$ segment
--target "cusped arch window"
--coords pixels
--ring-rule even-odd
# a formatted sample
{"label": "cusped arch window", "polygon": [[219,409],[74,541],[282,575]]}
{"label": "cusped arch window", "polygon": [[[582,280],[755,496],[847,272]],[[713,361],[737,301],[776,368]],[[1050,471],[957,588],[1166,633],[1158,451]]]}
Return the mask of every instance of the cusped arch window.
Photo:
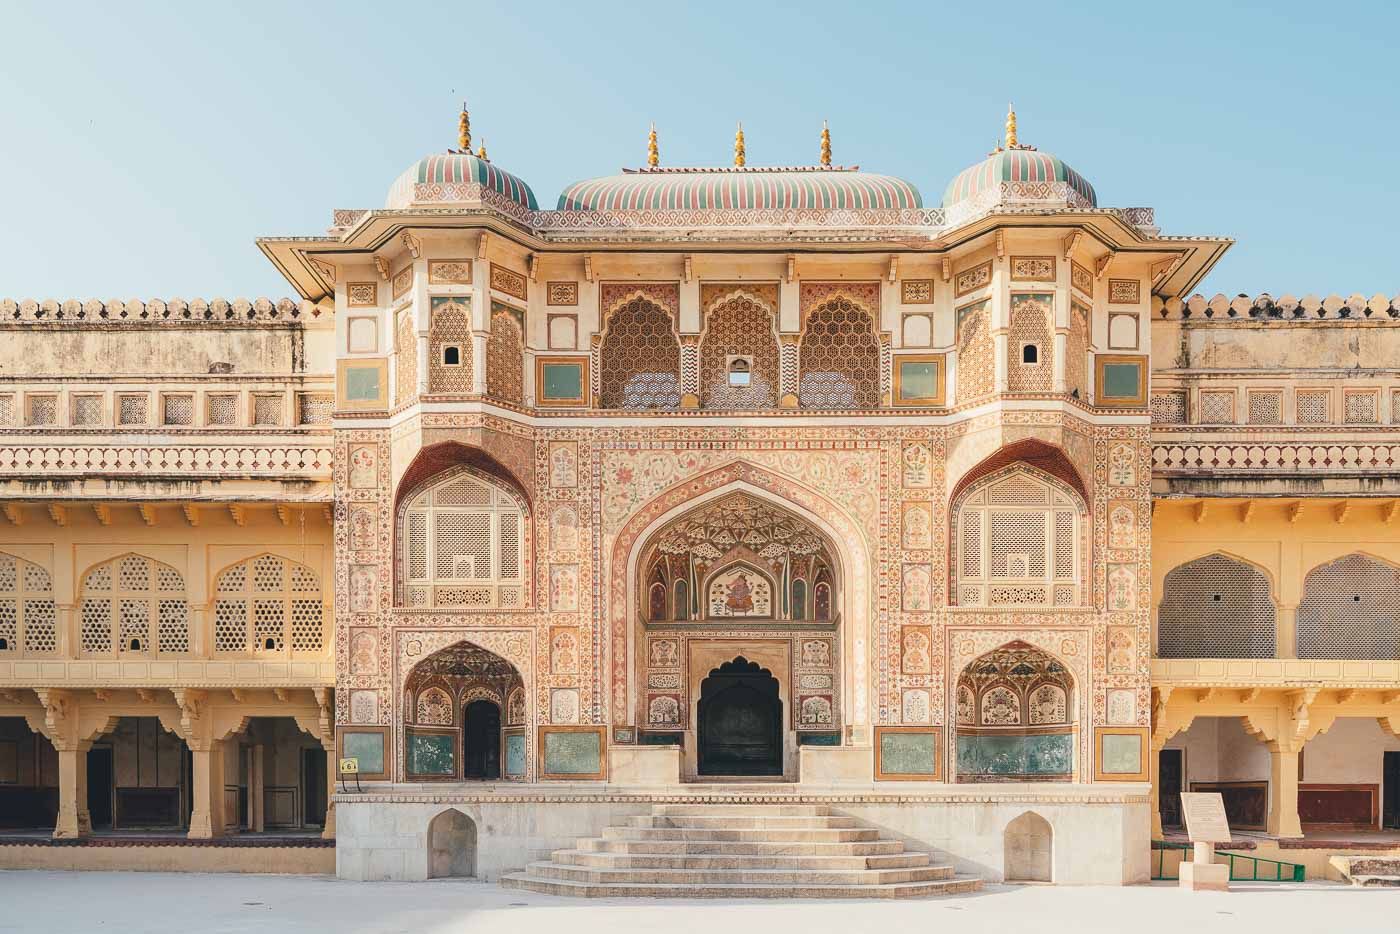
{"label": "cusped arch window", "polygon": [[522,499],[494,478],[463,466],[443,474],[412,495],[401,513],[399,531],[402,595],[404,606],[470,609],[520,608],[526,604],[526,510]]}
{"label": "cusped arch window", "polygon": [[325,644],[325,618],[322,590],[318,576],[308,567],[272,554],[262,554],[232,565],[220,573],[215,581],[214,626],[214,653],[321,653]]}
{"label": "cusped arch window", "polygon": [[1305,578],[1304,597],[1297,610],[1297,650],[1299,658],[1354,659],[1400,659],[1400,569],[1361,554],[1350,554],[1311,570]]}
{"label": "cusped arch window", "polygon": [[187,653],[190,649],[189,612],[184,578],[176,568],[142,555],[128,554],[95,566],[84,575],[80,587],[79,640],[82,653],[97,655],[147,655],[155,652],[175,654]]}
{"label": "cusped arch window", "polygon": [[0,653],[10,654],[20,651],[49,654],[57,650],[56,608],[50,573],[41,566],[9,554],[0,554]]}
{"label": "cusped arch window", "polygon": [[1163,585],[1163,595],[1158,614],[1158,656],[1165,658],[1269,658],[1275,656],[1276,612],[1269,581],[1261,571],[1246,563],[1221,554],[1212,554],[1186,563],[1168,572]]}
{"label": "cusped arch window", "polygon": [[954,510],[954,562],[956,577],[955,593],[958,604],[968,606],[1080,606],[1085,600],[1084,506],[1081,499],[1068,487],[1030,469],[1012,468],[978,482],[959,498]]}

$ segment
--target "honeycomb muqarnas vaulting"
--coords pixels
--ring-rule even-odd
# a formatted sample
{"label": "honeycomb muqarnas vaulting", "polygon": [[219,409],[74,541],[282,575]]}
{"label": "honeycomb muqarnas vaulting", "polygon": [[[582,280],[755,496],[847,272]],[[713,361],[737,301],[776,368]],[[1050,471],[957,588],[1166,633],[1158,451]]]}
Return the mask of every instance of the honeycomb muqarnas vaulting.
{"label": "honeycomb muqarnas vaulting", "polygon": [[[1103,208],[1085,175],[1015,139],[955,177],[935,207],[909,181],[830,164],[791,167],[645,168],[576,183],[543,210],[526,182],[472,150],[465,114],[458,149],[424,157],[393,182],[383,209],[338,211],[325,235],[259,240],[298,299],[1,302],[9,353],[0,381],[0,823],[82,843],[63,858],[100,866],[107,830],[130,831],[128,861],[155,867],[337,871],[347,878],[499,877],[619,819],[680,821],[664,807],[776,799],[891,828],[978,877],[1124,883],[1152,872],[1150,842],[1180,824],[1180,790],[1221,790],[1232,822],[1285,851],[1314,824],[1362,833],[1400,819],[1384,789],[1400,787],[1400,627],[1397,614],[1398,301],[1382,297],[1188,298],[1232,241],[1160,235],[1150,208]],[[51,865],[56,851],[34,832],[0,847],[3,865]],[[568,876],[553,862],[516,880]]]}

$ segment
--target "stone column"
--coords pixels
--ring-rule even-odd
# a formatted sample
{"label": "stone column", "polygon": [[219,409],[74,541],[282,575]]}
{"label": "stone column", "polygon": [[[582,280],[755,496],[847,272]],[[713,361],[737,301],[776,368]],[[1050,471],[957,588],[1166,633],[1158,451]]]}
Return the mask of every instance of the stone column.
{"label": "stone column", "polygon": [[59,806],[53,838],[58,839],[74,839],[87,836],[91,833],[91,821],[87,800],[87,753],[91,746],[91,741],[76,742],[53,742],[58,754],[59,774]]}
{"label": "stone column", "polygon": [[327,802],[324,827],[322,835],[322,839],[335,839],[335,806],[333,798],[337,790],[338,760],[334,737],[323,739],[322,743],[327,757]]}
{"label": "stone column", "polygon": [[1164,833],[1160,808],[1161,801],[1160,792],[1160,752],[1165,746],[1165,738],[1160,745],[1154,737],[1149,745],[1149,763],[1151,787],[1150,794],[1151,820],[1151,833],[1152,839],[1163,839]]}
{"label": "stone column", "polygon": [[193,754],[192,784],[193,804],[188,835],[189,839],[209,839],[222,835],[224,822],[223,807],[223,742],[217,740],[187,741]]}
{"label": "stone column", "polygon": [[265,828],[265,796],[264,777],[265,747],[261,744],[254,744],[249,749],[248,792],[249,830],[261,833]]}
{"label": "stone column", "polygon": [[1298,771],[1299,749],[1274,742],[1269,744],[1271,763],[1271,796],[1267,824],[1267,832],[1280,838],[1299,838],[1303,836],[1298,811]]}
{"label": "stone column", "polygon": [[801,337],[801,333],[780,333],[780,358],[778,404],[780,408],[796,408],[799,404],[798,396],[799,388],[800,362],[799,358]]}

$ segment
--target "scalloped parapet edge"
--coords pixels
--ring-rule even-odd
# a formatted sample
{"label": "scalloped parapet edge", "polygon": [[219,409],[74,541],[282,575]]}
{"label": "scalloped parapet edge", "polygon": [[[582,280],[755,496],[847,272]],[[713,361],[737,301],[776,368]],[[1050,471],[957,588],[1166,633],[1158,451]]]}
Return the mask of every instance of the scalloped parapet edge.
{"label": "scalloped parapet edge", "polygon": [[1152,305],[1154,314],[1164,319],[1195,319],[1218,320],[1245,319],[1274,320],[1304,320],[1381,319],[1400,320],[1400,293],[1388,298],[1379,293],[1369,297],[1356,293],[1344,297],[1335,293],[1322,297],[1312,294],[1298,298],[1288,293],[1276,299],[1267,292],[1252,298],[1242,293],[1234,297],[1218,294],[1209,299],[1198,293],[1188,298],[1172,297],[1164,299],[1153,296]]}
{"label": "scalloped parapet edge", "polygon": [[251,299],[245,298],[181,299],[77,300],[0,299],[0,322],[59,322],[148,323],[167,321],[253,323],[305,322],[318,319],[324,310],[313,302],[288,298],[274,299],[261,297]]}

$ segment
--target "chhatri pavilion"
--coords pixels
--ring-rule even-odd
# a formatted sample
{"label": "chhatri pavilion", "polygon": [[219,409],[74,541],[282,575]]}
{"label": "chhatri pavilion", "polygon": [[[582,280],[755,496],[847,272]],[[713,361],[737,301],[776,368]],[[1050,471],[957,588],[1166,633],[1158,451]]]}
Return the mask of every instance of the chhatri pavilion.
{"label": "chhatri pavilion", "polygon": [[1232,240],[1161,233],[1150,207],[1104,207],[1087,176],[1019,139],[1014,111],[994,152],[954,175],[932,203],[908,180],[835,164],[826,127],[815,166],[751,167],[740,127],[731,166],[666,167],[653,127],[645,166],[570,184],[551,207],[473,142],[464,108],[457,147],[412,162],[376,209],[336,210],[326,232],[257,241],[295,293],[290,299],[0,300],[0,727],[0,866],[324,872],[359,880],[473,876],[546,892],[591,895],[936,895],[1001,880],[1128,884],[1165,874],[1180,854],[1183,791],[1220,791],[1240,850],[1334,878],[1333,854],[1400,852],[1400,295],[1193,296]]}

